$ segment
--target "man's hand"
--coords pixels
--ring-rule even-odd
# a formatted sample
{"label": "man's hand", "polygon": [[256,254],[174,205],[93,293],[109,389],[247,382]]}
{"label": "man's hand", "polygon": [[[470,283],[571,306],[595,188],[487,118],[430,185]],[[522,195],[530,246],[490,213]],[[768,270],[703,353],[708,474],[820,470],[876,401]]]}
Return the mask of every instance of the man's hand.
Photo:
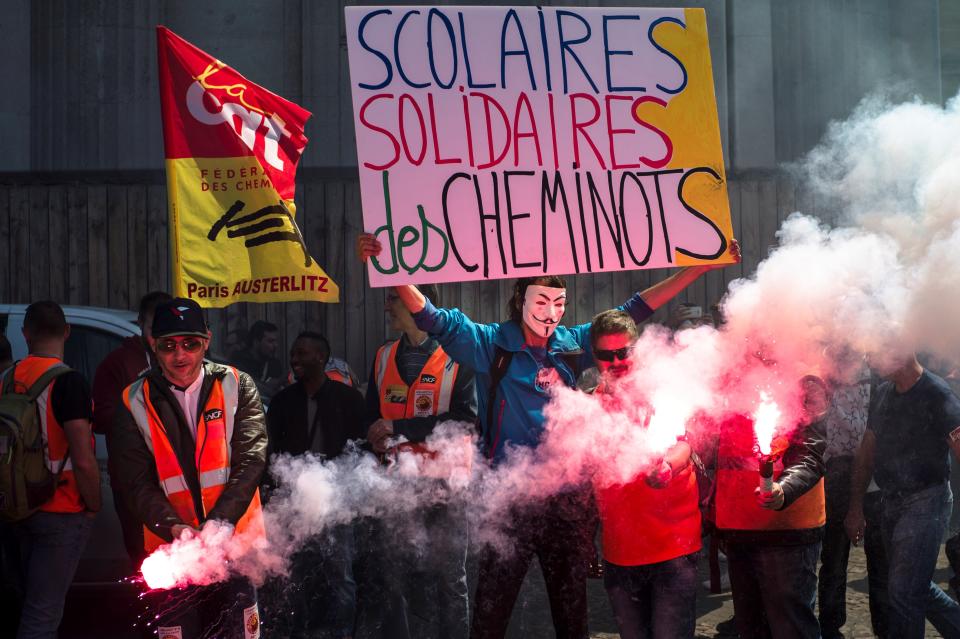
{"label": "man's hand", "polygon": [[195,527],[183,524],[176,524],[171,529],[171,533],[174,540],[175,541],[179,539],[188,540],[192,538],[199,531]]}
{"label": "man's hand", "polygon": [[664,488],[670,482],[673,477],[673,468],[666,460],[662,460],[659,465],[648,473],[646,477],[647,484],[654,488]]}
{"label": "man's hand", "polygon": [[379,419],[370,426],[367,435],[367,440],[371,445],[376,453],[382,454],[387,450],[389,441],[394,433],[392,420]]}
{"label": "man's hand", "polygon": [[774,482],[771,492],[762,492],[759,486],[755,489],[755,493],[758,505],[763,508],[773,510],[778,510],[784,505],[784,494],[781,486],[778,482]]}
{"label": "man's hand", "polygon": [[373,234],[367,233],[362,233],[357,237],[356,248],[356,253],[361,262],[366,262],[369,257],[376,257],[381,253],[382,247],[380,243]]}
{"label": "man's hand", "polygon": [[862,508],[859,509],[851,507],[846,516],[844,522],[844,527],[847,535],[854,546],[859,546],[863,538],[866,525],[865,519]]}

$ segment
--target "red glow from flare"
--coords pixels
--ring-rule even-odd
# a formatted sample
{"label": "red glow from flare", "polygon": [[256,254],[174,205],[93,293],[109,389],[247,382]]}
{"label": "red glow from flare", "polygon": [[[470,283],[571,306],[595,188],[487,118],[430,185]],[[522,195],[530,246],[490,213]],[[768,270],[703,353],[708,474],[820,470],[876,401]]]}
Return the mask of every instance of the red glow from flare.
{"label": "red glow from flare", "polygon": [[164,552],[155,552],[146,558],[141,565],[141,573],[147,586],[151,589],[170,589],[177,585],[177,571],[171,556]]}
{"label": "red glow from flare", "polygon": [[760,393],[760,402],[753,416],[754,430],[757,441],[761,454],[766,455],[771,455],[771,445],[777,425],[781,416],[781,412],[778,406],[765,391]]}

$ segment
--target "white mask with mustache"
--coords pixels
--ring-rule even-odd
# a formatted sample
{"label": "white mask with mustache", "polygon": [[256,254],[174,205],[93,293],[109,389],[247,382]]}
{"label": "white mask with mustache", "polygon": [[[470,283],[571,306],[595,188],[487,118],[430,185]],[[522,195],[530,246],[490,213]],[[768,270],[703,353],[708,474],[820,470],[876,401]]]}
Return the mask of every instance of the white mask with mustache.
{"label": "white mask with mustache", "polygon": [[549,338],[552,334],[561,320],[565,312],[566,293],[565,288],[559,288],[536,285],[531,285],[527,287],[522,308],[522,318],[524,323],[537,335]]}

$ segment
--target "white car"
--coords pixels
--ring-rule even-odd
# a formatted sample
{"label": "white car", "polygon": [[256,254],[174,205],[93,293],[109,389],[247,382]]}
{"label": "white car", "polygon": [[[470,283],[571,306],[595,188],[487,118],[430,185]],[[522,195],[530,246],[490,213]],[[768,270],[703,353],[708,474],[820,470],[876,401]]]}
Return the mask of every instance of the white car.
{"label": "white car", "polygon": [[[124,338],[141,334],[136,322],[137,314],[133,311],[81,306],[64,306],[63,310],[72,331],[65,346],[64,361],[72,368],[82,373],[91,385],[97,367],[107,354],[118,347]],[[116,584],[118,579],[130,574],[129,560],[125,551],[119,522],[114,509],[113,496],[107,471],[107,456],[105,436],[96,434],[96,455],[100,466],[101,480],[102,509],[96,519],[93,532],[80,562],[73,586],[103,586]],[[14,361],[26,357],[27,349],[21,330],[27,305],[0,304],[0,329],[11,343]]]}

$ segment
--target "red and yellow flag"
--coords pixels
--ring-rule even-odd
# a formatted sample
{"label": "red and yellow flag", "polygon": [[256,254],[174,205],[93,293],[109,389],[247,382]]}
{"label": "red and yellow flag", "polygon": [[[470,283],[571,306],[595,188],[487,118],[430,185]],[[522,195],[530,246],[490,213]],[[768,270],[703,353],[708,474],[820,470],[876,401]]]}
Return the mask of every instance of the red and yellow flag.
{"label": "red and yellow flag", "polygon": [[245,79],[242,75],[166,29],[158,25],[158,57],[170,219],[170,235],[175,295],[191,298],[206,307],[223,307],[238,301],[263,302],[303,300],[337,302],[340,289],[311,257],[295,220],[294,192],[296,167],[307,141],[302,130],[311,113]]}

